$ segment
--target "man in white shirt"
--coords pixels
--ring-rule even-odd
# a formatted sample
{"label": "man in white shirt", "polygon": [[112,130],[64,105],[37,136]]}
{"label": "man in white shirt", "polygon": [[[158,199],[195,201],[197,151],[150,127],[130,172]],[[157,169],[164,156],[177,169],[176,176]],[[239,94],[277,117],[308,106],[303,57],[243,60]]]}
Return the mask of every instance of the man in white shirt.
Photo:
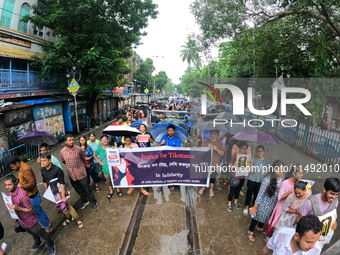
{"label": "man in white shirt", "polygon": [[321,249],[317,242],[321,234],[322,224],[316,216],[312,215],[308,215],[301,218],[297,225],[296,230],[293,228],[280,228],[276,230],[274,234],[270,239],[266,246],[259,252],[259,255],[265,255],[269,253],[269,251],[273,251],[273,255],[318,255],[321,253]]}

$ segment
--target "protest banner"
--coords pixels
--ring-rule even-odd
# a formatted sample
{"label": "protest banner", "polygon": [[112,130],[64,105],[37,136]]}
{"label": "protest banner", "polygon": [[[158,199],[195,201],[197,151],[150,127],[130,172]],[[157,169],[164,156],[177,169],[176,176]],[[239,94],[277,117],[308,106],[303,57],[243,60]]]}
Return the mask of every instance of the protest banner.
{"label": "protest banner", "polygon": [[251,162],[250,164],[251,158],[251,154],[237,154],[236,160],[234,165],[235,167],[236,172],[235,176],[237,177],[242,176],[248,176],[250,170]]}
{"label": "protest banner", "polygon": [[161,147],[136,148],[132,149],[119,149],[120,164],[116,165],[113,161],[109,159],[109,156],[114,154],[116,149],[107,149],[107,158],[112,182],[114,187],[139,187],[152,186],[173,185],[196,186],[209,186],[209,166],[211,166],[212,154],[211,148],[177,148],[166,146]]}
{"label": "protest banner", "polygon": [[[45,198],[55,203],[59,203],[62,202],[61,191],[60,183],[57,182],[58,178],[54,178],[56,179],[52,179],[49,183],[49,185],[43,196]],[[70,192],[65,188],[65,196],[67,200],[70,196]]]}
{"label": "protest banner", "polygon": [[151,124],[155,124],[157,120],[159,117],[159,113],[163,113],[166,119],[167,118],[173,118],[185,121],[185,117],[184,116],[188,113],[185,111],[174,111],[156,110],[152,110],[150,116],[151,120]]}
{"label": "protest banner", "polygon": [[11,197],[6,195],[5,193],[1,192],[3,197],[4,202],[10,214],[11,218],[15,219],[19,219],[19,218],[16,213],[15,210],[8,208],[10,207],[8,206],[13,204],[12,201]]}
{"label": "protest banner", "polygon": [[324,215],[318,217],[322,224],[323,224],[321,233],[320,237],[318,241],[322,246],[330,242],[332,237],[334,233],[334,229],[330,227],[333,226],[335,224],[337,217],[337,213],[335,208],[334,210]]}

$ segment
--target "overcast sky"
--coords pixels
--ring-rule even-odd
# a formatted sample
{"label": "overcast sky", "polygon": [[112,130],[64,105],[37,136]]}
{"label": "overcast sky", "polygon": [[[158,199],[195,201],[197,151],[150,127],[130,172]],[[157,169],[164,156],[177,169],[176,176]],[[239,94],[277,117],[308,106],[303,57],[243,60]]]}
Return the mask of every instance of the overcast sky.
{"label": "overcast sky", "polygon": [[157,19],[149,21],[149,26],[144,30],[149,34],[144,37],[143,36],[141,41],[143,44],[136,49],[137,54],[143,59],[149,58],[153,59],[157,72],[161,71],[165,71],[174,84],[179,84],[179,79],[184,73],[188,65],[181,61],[180,54],[181,46],[185,44],[187,37],[187,35],[193,32],[198,33],[199,29],[192,14],[190,12],[189,6],[192,0],[174,0],[170,1],[162,0],[154,0],[154,3],[158,4],[158,8],[159,14]]}

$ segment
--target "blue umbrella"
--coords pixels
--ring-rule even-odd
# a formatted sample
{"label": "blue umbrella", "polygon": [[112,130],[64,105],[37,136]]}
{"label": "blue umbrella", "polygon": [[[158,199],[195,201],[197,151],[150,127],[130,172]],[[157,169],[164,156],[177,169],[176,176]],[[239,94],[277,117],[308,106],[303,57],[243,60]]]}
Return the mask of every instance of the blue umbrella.
{"label": "blue umbrella", "polygon": [[180,102],[185,101],[183,99],[180,99],[176,100],[176,102]]}
{"label": "blue umbrella", "polygon": [[[190,110],[193,112],[201,112],[202,111],[202,107],[200,106],[196,107],[194,107]],[[210,108],[207,108],[207,112],[210,112]]]}
{"label": "blue umbrella", "polygon": [[[179,138],[181,143],[182,143],[187,140],[187,136],[180,132],[177,132],[177,129],[175,132],[175,136]],[[156,141],[160,143],[163,136],[166,135],[167,135],[167,131],[165,131],[161,133],[155,138]]]}
{"label": "blue umbrella", "polygon": [[154,125],[150,132],[153,137],[155,137],[156,142],[157,140],[157,138],[161,139],[162,136],[167,134],[167,128],[170,124],[171,125],[175,126],[175,136],[177,136],[181,141],[182,142],[186,140],[187,138],[187,131],[183,128],[170,122],[166,123],[158,123]]}

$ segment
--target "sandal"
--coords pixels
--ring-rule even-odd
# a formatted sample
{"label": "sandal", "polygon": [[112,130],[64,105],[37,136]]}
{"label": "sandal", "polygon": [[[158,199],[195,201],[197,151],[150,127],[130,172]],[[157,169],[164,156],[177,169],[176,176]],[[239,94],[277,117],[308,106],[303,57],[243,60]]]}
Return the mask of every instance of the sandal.
{"label": "sandal", "polygon": [[77,222],[79,230],[80,229],[84,227],[83,221],[82,223],[82,221],[83,220],[78,220]]}
{"label": "sandal", "polygon": [[108,193],[107,198],[110,199],[112,198],[113,194],[114,193]]}
{"label": "sandal", "polygon": [[248,237],[250,241],[254,242],[255,241],[254,234],[255,233],[251,234],[250,235],[250,231],[248,231]]}
{"label": "sandal", "polygon": [[95,187],[97,188],[95,189],[98,194],[99,191],[99,187]]}
{"label": "sandal", "polygon": [[69,219],[65,219],[67,220],[64,220],[63,225],[64,226],[65,226],[71,222]]}
{"label": "sandal", "polygon": [[226,183],[225,181],[222,185],[222,187],[226,188],[228,185],[227,181]]}
{"label": "sandal", "polygon": [[127,192],[127,194],[131,194],[134,190],[134,188],[129,188]]}
{"label": "sandal", "polygon": [[256,228],[257,230],[258,231],[266,235],[267,234],[266,230],[262,228],[262,229],[258,227]]}
{"label": "sandal", "polygon": [[120,191],[117,191],[117,193],[118,197],[122,197],[123,195],[124,194]]}
{"label": "sandal", "polygon": [[205,188],[203,187],[200,189],[199,189],[198,193],[199,195],[203,195],[203,194],[205,190]]}
{"label": "sandal", "polygon": [[214,191],[213,190],[209,190],[209,196],[212,197],[214,196]]}
{"label": "sandal", "polygon": [[157,190],[158,194],[159,193],[162,191],[162,187],[158,187]]}
{"label": "sandal", "polygon": [[146,196],[150,195],[149,194],[149,192],[148,191],[144,189],[145,190],[140,190],[142,191],[140,192]]}

